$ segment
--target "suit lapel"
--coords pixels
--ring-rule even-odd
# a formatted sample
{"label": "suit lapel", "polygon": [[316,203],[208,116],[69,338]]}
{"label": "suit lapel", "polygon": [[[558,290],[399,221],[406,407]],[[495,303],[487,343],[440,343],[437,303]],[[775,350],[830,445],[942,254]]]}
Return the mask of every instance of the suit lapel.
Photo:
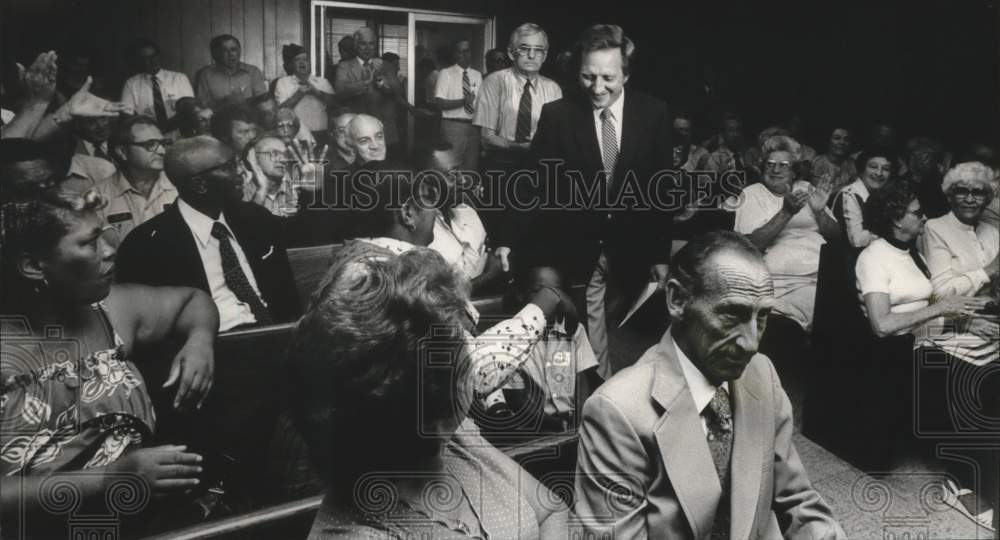
{"label": "suit lapel", "polygon": [[762,391],[763,385],[759,378],[759,372],[749,366],[742,377],[730,385],[733,395],[734,421],[734,438],[731,462],[731,538],[747,538],[754,520],[759,495],[765,447],[763,435],[772,431],[767,429],[773,419],[773,412],[769,420],[767,408],[759,395]]}
{"label": "suit lapel", "polygon": [[660,343],[651,395],[666,411],[655,430],[655,436],[663,463],[673,489],[696,538],[707,537],[711,532],[722,490],[702,426],[700,415],[696,408],[678,359],[674,353],[672,339],[667,331]]}
{"label": "suit lapel", "polygon": [[[587,168],[595,173],[603,170],[603,166],[597,132],[593,116],[593,109],[589,103],[585,99],[576,101],[578,105],[576,109],[578,113],[575,120],[577,124],[575,131],[577,141],[581,150],[578,155],[584,156],[589,167]],[[584,171],[585,176],[588,171]]]}
{"label": "suit lapel", "polygon": [[635,92],[627,92],[622,98],[626,100],[623,105],[622,132],[619,156],[616,165],[614,178],[616,182],[621,182],[626,171],[632,167],[631,162],[632,156],[636,153],[640,135],[638,131],[641,124],[641,114],[640,105],[637,101]]}
{"label": "suit lapel", "polygon": [[165,222],[174,230],[164,231],[164,238],[177,243],[170,249],[178,259],[177,263],[169,267],[188,269],[191,273],[190,278],[192,285],[210,293],[206,272],[196,245],[197,240],[181,214],[176,203],[169,206],[163,212],[169,216],[169,221]]}

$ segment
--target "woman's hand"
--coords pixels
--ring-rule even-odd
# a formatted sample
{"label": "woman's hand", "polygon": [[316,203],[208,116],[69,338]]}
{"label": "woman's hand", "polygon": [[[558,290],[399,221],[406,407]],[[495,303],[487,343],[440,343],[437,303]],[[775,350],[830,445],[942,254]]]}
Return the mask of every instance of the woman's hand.
{"label": "woman's hand", "polygon": [[987,341],[997,341],[1000,337],[1000,320],[996,317],[991,317],[977,316],[972,318],[966,330],[966,332],[977,336]]}
{"label": "woman's hand", "polygon": [[984,298],[976,297],[954,296],[945,296],[935,301],[933,306],[937,308],[940,316],[955,318],[962,318],[974,315],[976,310],[982,309],[988,300]]}
{"label": "woman's hand", "polygon": [[786,194],[783,198],[783,210],[790,216],[796,215],[805,205],[811,196],[805,191],[794,191]]}
{"label": "woman's hand", "polygon": [[824,175],[819,178],[814,187],[809,194],[808,202],[812,210],[816,213],[823,212],[833,189],[833,178],[829,175]]}
{"label": "woman's hand", "polygon": [[172,493],[181,492],[195,488],[201,481],[197,478],[202,472],[201,464],[204,459],[198,454],[186,452],[186,446],[165,445],[151,448],[143,448],[128,452],[108,467],[109,472],[134,474],[140,476],[153,495],[166,495]]}
{"label": "woman's hand", "polygon": [[212,345],[203,343],[199,340],[189,340],[174,358],[167,381],[163,385],[164,389],[179,382],[178,388],[174,402],[175,409],[182,410],[200,409],[212,388],[214,377],[214,351]]}

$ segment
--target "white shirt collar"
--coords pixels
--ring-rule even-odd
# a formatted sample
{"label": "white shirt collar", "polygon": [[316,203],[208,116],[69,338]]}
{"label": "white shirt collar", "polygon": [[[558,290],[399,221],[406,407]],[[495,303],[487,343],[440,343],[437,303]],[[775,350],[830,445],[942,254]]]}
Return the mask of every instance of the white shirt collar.
{"label": "white shirt collar", "polygon": [[[611,112],[614,118],[616,124],[620,125],[623,117],[623,110],[626,92],[624,88],[622,92],[615,101],[611,105],[607,107]],[[600,120],[600,115],[604,109],[595,109],[594,111],[595,119]]]}
{"label": "white shirt collar", "polygon": [[852,183],[848,185],[845,189],[845,191],[859,195],[862,199],[867,200],[870,195],[867,187],[863,180],[859,177]]}
{"label": "white shirt collar", "polygon": [[404,241],[387,237],[379,237],[375,238],[361,238],[360,240],[390,251],[396,254],[400,254],[415,248],[417,246]]}
{"label": "white shirt collar", "polygon": [[[195,209],[188,204],[182,199],[178,198],[177,201],[178,210],[197,240],[203,248],[207,247],[209,242],[212,237],[211,232],[215,220]],[[220,212],[218,220],[226,227],[232,237],[236,238],[225,219],[224,214]]]}
{"label": "white shirt collar", "polygon": [[162,76],[161,78],[160,76],[163,72],[162,68],[161,70],[158,70],[156,74],[150,75],[147,76],[151,79],[158,79],[162,82],[164,80]]}
{"label": "white shirt collar", "polygon": [[962,222],[955,216],[954,211],[946,213],[945,219],[951,222],[951,225],[959,230],[976,232],[976,227],[967,224]]}
{"label": "white shirt collar", "polygon": [[[704,375],[692,362],[679,347],[673,337],[671,332],[669,338],[669,346],[672,346],[678,358],[686,381],[694,401],[696,408],[700,414],[708,405],[716,394],[718,387],[712,385]],[[729,387],[728,382],[723,382],[721,387],[729,391]]]}

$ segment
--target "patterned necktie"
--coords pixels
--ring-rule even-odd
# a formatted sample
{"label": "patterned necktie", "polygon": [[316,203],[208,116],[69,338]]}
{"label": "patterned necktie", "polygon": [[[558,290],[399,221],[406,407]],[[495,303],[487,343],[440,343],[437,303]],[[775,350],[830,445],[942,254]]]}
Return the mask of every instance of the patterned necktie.
{"label": "patterned necktie", "polygon": [[619,151],[613,114],[609,108],[605,108],[600,114],[602,125],[602,159],[606,176],[606,181],[612,181]]}
{"label": "patterned necktie", "polygon": [[463,70],[462,86],[463,88],[463,99],[465,100],[464,107],[465,112],[469,114],[474,114],[475,110],[473,105],[468,100],[474,96],[472,89],[471,83],[468,72],[468,69]]}
{"label": "patterned necktie", "polygon": [[93,156],[106,160],[113,163],[112,159],[105,149],[102,147],[101,143],[93,143]]}
{"label": "patterned necktie", "polygon": [[229,230],[220,222],[214,222],[211,231],[212,236],[218,239],[225,284],[236,296],[239,301],[249,306],[258,324],[267,325],[272,323],[273,319],[269,311],[253,288],[243,270],[230,240]]}
{"label": "patterned necktie", "polygon": [[711,539],[728,539],[730,532],[730,478],[729,472],[733,438],[732,408],[728,392],[724,388],[720,387],[703,413],[705,417],[708,429],[707,440],[722,487],[722,494],[716,514]]}
{"label": "patterned necktie", "polygon": [[515,138],[515,142],[528,142],[530,139],[531,131],[532,109],[532,98],[531,91],[532,85],[530,81],[526,81],[519,104],[517,116],[517,120]]}
{"label": "patterned necktie", "polygon": [[157,125],[164,130],[168,119],[166,109],[161,90],[159,81],[156,76],[152,76],[151,79],[152,85],[153,103]]}

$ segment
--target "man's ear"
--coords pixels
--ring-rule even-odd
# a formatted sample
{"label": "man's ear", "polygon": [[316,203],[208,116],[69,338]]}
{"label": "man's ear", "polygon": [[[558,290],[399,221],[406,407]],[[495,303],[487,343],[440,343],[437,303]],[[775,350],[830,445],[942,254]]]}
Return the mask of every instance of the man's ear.
{"label": "man's ear", "polygon": [[40,283],[44,281],[45,277],[44,271],[45,263],[40,260],[37,256],[29,253],[23,253],[18,256],[17,265],[17,269],[20,274],[31,281]]}
{"label": "man's ear", "polygon": [[669,314],[672,320],[678,320],[682,316],[684,311],[690,300],[690,293],[677,279],[668,279],[666,286],[666,301]]}

